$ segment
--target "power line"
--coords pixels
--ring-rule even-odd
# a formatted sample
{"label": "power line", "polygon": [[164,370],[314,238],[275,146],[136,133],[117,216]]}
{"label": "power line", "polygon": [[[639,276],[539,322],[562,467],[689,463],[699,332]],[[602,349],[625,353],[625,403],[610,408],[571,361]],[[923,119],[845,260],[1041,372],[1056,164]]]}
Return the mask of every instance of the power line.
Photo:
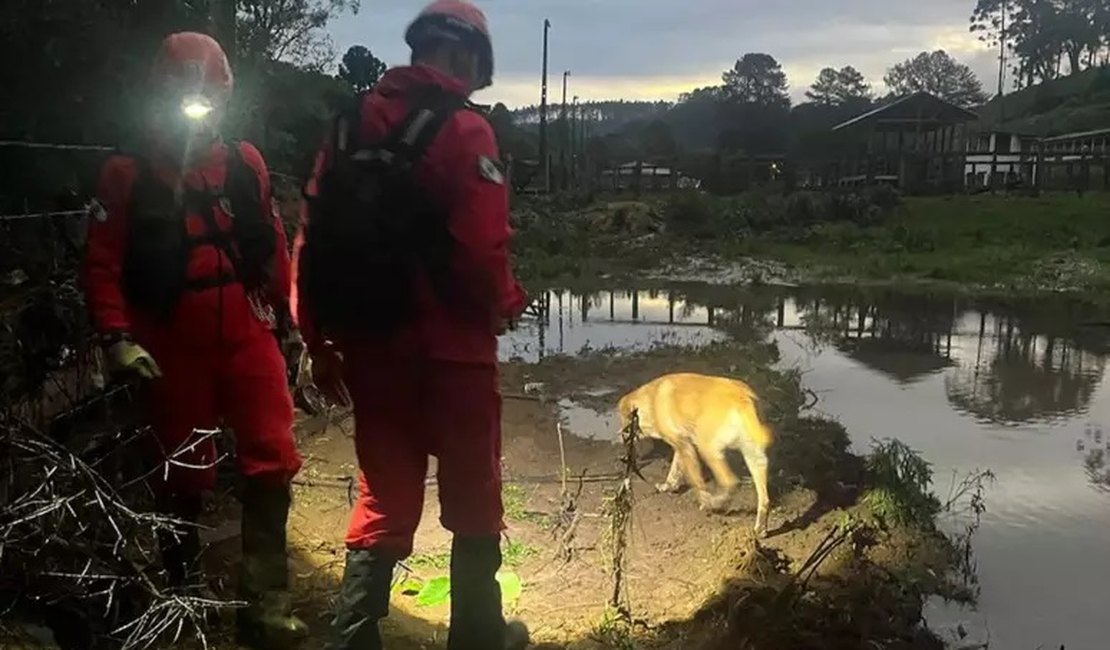
{"label": "power line", "polygon": [[62,217],[83,216],[87,214],[87,209],[58,211],[50,212],[0,215],[0,222],[57,217]]}
{"label": "power line", "polygon": [[115,147],[100,145],[57,144],[10,140],[0,140],[0,147],[37,149],[56,150],[99,151],[114,151]]}

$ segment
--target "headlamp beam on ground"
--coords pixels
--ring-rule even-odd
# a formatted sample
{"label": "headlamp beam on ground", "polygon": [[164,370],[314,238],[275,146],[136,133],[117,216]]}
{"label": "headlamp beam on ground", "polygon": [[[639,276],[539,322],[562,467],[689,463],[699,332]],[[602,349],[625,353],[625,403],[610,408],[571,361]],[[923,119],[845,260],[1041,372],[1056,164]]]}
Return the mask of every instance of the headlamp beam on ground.
{"label": "headlamp beam on ground", "polygon": [[188,97],[181,103],[181,109],[184,116],[193,121],[200,121],[207,117],[214,109],[213,105],[207,98],[201,97]]}

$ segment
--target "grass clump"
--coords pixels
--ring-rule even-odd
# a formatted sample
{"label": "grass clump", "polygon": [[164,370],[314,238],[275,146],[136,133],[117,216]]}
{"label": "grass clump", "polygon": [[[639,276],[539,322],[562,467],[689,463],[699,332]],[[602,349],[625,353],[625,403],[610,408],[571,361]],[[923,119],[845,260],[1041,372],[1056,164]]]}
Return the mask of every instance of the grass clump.
{"label": "grass clump", "polygon": [[899,440],[889,440],[874,441],[871,454],[866,458],[866,469],[870,486],[863,499],[873,514],[884,522],[930,530],[934,529],[936,517],[943,507],[931,490],[933,472],[930,464],[917,453]]}

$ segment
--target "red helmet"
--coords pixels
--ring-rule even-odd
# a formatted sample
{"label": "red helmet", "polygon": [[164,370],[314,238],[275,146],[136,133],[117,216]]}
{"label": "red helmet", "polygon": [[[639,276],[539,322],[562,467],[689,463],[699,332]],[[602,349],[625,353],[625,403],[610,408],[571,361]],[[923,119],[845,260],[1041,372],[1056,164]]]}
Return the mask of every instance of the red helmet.
{"label": "red helmet", "polygon": [[151,80],[157,84],[185,93],[195,93],[203,95],[215,104],[222,104],[229,98],[233,85],[233,76],[227,56],[217,41],[208,35],[192,32],[181,32],[169,35],[163,41],[151,71]]}
{"label": "red helmet", "polygon": [[466,0],[435,0],[424,9],[407,29],[405,38],[408,45],[414,48],[420,44],[430,41],[454,41],[459,42],[475,50],[479,57],[479,77],[476,88],[483,88],[492,84],[493,68],[493,54],[492,43],[486,17],[479,7]]}

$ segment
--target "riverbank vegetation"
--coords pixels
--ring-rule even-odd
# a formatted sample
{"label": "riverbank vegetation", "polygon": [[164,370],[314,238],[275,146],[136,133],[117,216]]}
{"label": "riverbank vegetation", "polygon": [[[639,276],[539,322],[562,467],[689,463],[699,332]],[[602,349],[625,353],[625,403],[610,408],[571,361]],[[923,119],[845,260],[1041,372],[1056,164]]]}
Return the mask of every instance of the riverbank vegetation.
{"label": "riverbank vegetation", "polygon": [[724,198],[690,191],[638,200],[611,200],[604,197],[521,200],[514,211],[519,232],[516,247],[524,276],[537,280],[684,267],[697,260],[729,265],[751,264],[752,260],[781,262],[783,266],[764,280],[917,282],[958,284],[981,289],[1044,290],[1078,289],[1102,291],[1110,289],[1110,219],[1110,194],[1047,194],[1039,196],[966,195],[904,198],[888,187],[836,193],[746,194]]}

